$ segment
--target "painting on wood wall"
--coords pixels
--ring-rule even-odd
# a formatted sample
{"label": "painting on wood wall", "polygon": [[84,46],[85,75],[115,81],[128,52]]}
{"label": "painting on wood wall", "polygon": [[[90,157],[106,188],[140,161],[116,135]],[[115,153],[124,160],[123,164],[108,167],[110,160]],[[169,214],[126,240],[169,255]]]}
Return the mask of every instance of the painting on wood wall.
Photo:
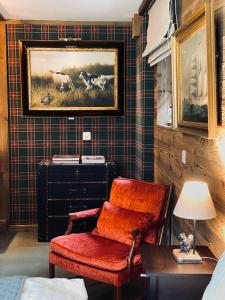
{"label": "painting on wood wall", "polygon": [[176,98],[177,116],[177,126],[189,127],[197,129],[208,130],[208,136],[212,138],[215,137],[217,124],[216,99],[216,82],[215,75],[216,71],[215,66],[215,42],[213,21],[213,8],[211,4],[208,3],[197,12],[180,28],[175,33],[173,39],[173,68],[175,75],[173,76],[174,84],[174,94]]}
{"label": "painting on wood wall", "polygon": [[23,88],[23,111],[25,115],[45,116],[62,115],[115,115],[122,114],[123,106],[123,47],[122,43],[114,42],[86,42],[82,41],[74,42],[50,41],[20,41],[21,57],[21,64]]}
{"label": "painting on wood wall", "polygon": [[194,32],[190,37],[181,43],[180,48],[180,69],[182,70],[180,75],[180,88],[181,106],[182,108],[181,113],[181,117],[183,121],[196,122],[206,124],[208,123],[208,107],[207,74],[206,51],[205,28],[203,27],[198,30]]}

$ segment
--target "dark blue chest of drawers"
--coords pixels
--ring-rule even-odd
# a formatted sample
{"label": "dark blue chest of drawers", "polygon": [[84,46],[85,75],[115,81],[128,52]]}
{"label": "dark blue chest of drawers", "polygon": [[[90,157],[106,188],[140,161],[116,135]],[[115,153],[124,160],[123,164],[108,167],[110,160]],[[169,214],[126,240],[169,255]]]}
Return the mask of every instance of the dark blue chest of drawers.
{"label": "dark blue chest of drawers", "polygon": [[[52,238],[59,235],[63,235],[67,226],[67,213],[74,212],[94,208],[102,206],[104,201],[108,199],[111,187],[112,181],[117,175],[117,165],[113,162],[108,162],[104,164],[92,164],[60,165],[55,165],[47,161],[42,161],[37,165],[38,191],[37,199],[38,213],[38,241],[48,241]],[[75,222],[74,232],[81,232],[91,230],[96,226],[96,219],[92,218],[90,219],[85,219]]]}

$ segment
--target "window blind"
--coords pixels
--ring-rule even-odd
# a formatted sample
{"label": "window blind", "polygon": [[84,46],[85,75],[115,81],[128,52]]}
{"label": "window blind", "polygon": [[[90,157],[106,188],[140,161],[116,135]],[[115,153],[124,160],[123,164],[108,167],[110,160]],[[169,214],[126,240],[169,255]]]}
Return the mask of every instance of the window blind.
{"label": "window blind", "polygon": [[173,32],[175,31],[177,22],[176,13],[176,0],[156,0],[148,12],[149,16],[149,22],[147,32],[147,44],[145,49],[143,53],[143,57],[148,56],[148,63],[152,66],[160,61],[170,55],[171,49],[170,42],[170,38]]}

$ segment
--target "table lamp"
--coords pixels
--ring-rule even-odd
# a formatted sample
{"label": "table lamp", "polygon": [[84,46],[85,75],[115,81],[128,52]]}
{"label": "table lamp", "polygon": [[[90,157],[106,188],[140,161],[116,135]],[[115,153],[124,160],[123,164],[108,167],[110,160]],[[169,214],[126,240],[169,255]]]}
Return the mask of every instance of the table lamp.
{"label": "table lamp", "polygon": [[211,219],[216,217],[216,213],[214,205],[209,191],[208,186],[205,182],[197,181],[188,181],[184,183],[184,184],[176,205],[173,214],[178,217],[193,220],[193,251],[189,251],[188,253],[183,253],[178,249],[174,249],[173,254],[178,263],[201,263],[202,259],[201,258],[195,249],[196,220],[204,220]]}

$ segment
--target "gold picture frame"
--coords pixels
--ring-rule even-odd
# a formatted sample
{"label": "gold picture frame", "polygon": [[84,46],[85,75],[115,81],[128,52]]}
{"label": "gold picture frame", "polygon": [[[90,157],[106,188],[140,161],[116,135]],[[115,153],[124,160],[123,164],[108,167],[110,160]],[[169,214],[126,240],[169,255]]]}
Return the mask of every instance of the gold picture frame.
{"label": "gold picture frame", "polygon": [[53,116],[120,116],[124,114],[124,43],[121,41],[50,41],[28,40],[19,41],[21,69],[22,93],[23,114],[26,116],[44,116],[48,117]]}
{"label": "gold picture frame", "polygon": [[173,34],[172,41],[172,61],[173,83],[173,87],[175,126],[178,128],[188,129],[202,135],[205,135],[209,138],[215,138],[217,130],[217,116],[216,93],[216,73],[215,50],[214,8],[212,2],[207,2],[193,15]]}

